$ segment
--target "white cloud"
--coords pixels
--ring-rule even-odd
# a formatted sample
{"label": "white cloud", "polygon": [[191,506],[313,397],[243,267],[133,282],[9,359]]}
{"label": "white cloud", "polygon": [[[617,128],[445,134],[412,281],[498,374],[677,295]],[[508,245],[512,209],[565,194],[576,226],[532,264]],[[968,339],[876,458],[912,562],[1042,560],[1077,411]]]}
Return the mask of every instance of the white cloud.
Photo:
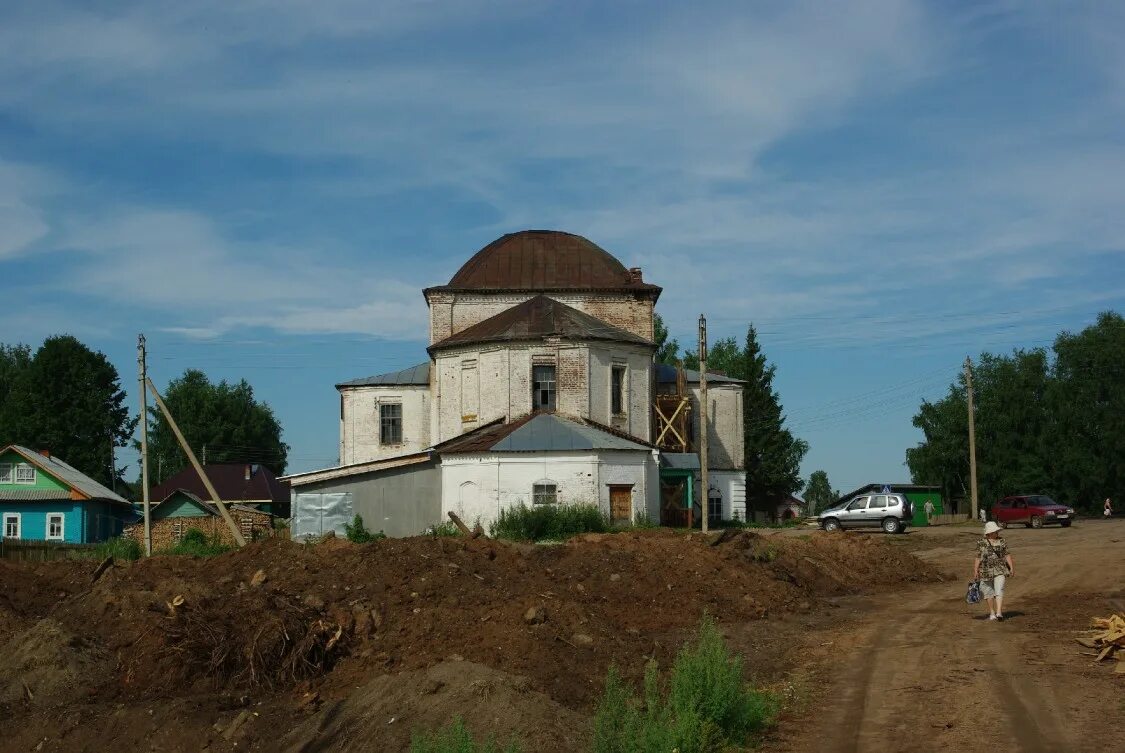
{"label": "white cloud", "polygon": [[50,230],[44,214],[37,204],[37,199],[47,188],[48,180],[44,172],[33,168],[0,160],[0,261],[24,252],[37,241],[45,237]]}

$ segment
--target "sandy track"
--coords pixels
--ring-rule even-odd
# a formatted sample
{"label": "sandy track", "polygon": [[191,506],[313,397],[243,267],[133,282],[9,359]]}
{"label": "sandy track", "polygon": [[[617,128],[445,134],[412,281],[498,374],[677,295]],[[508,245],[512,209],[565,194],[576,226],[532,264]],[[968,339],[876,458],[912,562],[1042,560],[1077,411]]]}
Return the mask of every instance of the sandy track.
{"label": "sandy track", "polygon": [[1004,534],[1016,560],[1016,577],[1009,581],[1005,623],[987,622],[985,606],[971,607],[963,602],[964,584],[968,579],[976,530],[952,528],[924,530],[904,537],[903,545],[958,577],[952,582],[871,600],[857,621],[816,640],[820,646],[830,643],[819,672],[830,681],[801,724],[771,748],[793,752],[864,753],[955,751],[987,748],[1034,753],[1125,750],[1125,679],[1079,655],[1073,636],[1094,616],[1120,607],[1125,576],[1125,520],[1079,523],[1069,529],[1009,530]]}

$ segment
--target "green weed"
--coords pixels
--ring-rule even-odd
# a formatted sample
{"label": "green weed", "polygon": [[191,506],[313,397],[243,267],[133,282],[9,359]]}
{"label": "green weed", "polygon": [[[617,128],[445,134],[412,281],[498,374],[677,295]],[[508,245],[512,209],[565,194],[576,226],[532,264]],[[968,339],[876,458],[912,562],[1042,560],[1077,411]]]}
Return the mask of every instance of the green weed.
{"label": "green weed", "polygon": [[489,534],[495,538],[531,541],[564,540],[581,533],[598,533],[613,530],[608,517],[595,505],[581,504],[539,505],[532,507],[522,505],[501,511],[498,519],[489,526]]}
{"label": "green weed", "polygon": [[111,538],[100,543],[86,555],[92,559],[102,560],[108,557],[112,557],[116,560],[134,561],[140,559],[143,554],[141,544],[133,538],[123,536]]}
{"label": "green weed", "polygon": [[386,534],[381,531],[373,533],[368,530],[365,526],[361,516],[356,513],[351,524],[345,524],[345,533],[348,540],[354,543],[367,543],[386,538]]}
{"label": "green weed", "polygon": [[613,666],[608,670],[605,693],[599,703],[594,720],[594,753],[666,753],[674,750],[680,753],[722,753],[732,746],[742,746],[752,742],[754,737],[773,724],[779,709],[778,700],[770,693],[750,687],[742,680],[742,659],[730,654],[713,621],[708,617],[703,620],[697,640],[685,646],[678,655],[666,684],[662,683],[656,662],[652,661],[646,667],[642,699],[635,698]]}
{"label": "green weed", "polygon": [[514,739],[509,741],[506,746],[500,748],[491,736],[482,743],[476,742],[460,717],[456,717],[451,723],[442,729],[425,734],[415,733],[412,737],[410,753],[520,753],[520,747]]}
{"label": "green weed", "polygon": [[173,546],[159,552],[157,554],[168,555],[206,557],[215,556],[229,551],[234,548],[224,543],[216,536],[208,537],[202,530],[192,528],[188,530],[180,541]]}

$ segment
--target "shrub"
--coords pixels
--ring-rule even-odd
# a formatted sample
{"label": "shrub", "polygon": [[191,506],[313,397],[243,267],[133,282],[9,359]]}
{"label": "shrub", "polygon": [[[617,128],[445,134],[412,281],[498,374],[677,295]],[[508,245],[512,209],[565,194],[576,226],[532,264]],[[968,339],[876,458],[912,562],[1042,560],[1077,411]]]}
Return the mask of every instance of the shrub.
{"label": "shrub", "polygon": [[646,511],[642,510],[638,510],[635,514],[630,528],[637,529],[653,529],[659,527],[659,523],[650,519]]}
{"label": "shrub", "polygon": [[184,556],[211,557],[230,551],[233,547],[223,543],[217,535],[209,537],[200,529],[188,529],[181,540],[168,549],[158,552],[162,554]]}
{"label": "shrub", "polygon": [[531,507],[521,503],[519,506],[500,511],[500,516],[489,526],[490,535],[496,538],[537,541],[550,540],[564,540],[578,534],[611,530],[610,520],[597,506],[588,504],[539,505]]}
{"label": "shrub", "polygon": [[477,743],[466,728],[461,717],[456,717],[450,724],[439,730],[423,735],[413,734],[409,753],[502,753],[519,753],[520,749],[516,741],[511,739],[505,747],[499,748],[491,735],[482,743]]}
{"label": "shrub", "polygon": [[140,543],[133,538],[122,536],[111,538],[98,544],[91,552],[90,557],[96,559],[101,560],[107,557],[112,557],[116,560],[136,561],[142,556],[142,548]]}
{"label": "shrub", "polygon": [[456,537],[462,535],[460,530],[452,521],[447,521],[442,523],[433,525],[426,529],[423,534],[435,537]]}
{"label": "shrub", "polygon": [[653,660],[646,667],[643,698],[635,700],[613,666],[608,671],[605,691],[599,703],[594,720],[594,753],[663,753],[674,750],[684,753],[720,753],[732,746],[744,746],[752,737],[772,724],[779,706],[772,695],[748,686],[743,682],[741,657],[731,657],[712,619],[704,618],[697,640],[685,646],[678,655],[665,688],[661,683],[657,665]]}
{"label": "shrub", "polygon": [[345,533],[348,540],[354,543],[368,543],[377,540],[386,538],[386,535],[381,531],[374,533],[367,530],[360,515],[356,513],[351,524],[345,524]]}

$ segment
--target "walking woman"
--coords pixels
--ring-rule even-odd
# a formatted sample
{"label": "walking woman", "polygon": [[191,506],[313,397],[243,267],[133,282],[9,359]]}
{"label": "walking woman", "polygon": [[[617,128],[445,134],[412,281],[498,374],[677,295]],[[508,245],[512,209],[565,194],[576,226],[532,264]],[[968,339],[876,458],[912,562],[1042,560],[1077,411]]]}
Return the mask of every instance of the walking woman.
{"label": "walking woman", "polygon": [[990,608],[990,621],[1003,621],[1003,599],[1006,579],[1014,574],[1014,563],[1005,543],[1000,536],[1000,526],[994,522],[988,522],[984,528],[984,537],[978,544],[976,557],[974,561],[974,580],[979,580],[981,593]]}

